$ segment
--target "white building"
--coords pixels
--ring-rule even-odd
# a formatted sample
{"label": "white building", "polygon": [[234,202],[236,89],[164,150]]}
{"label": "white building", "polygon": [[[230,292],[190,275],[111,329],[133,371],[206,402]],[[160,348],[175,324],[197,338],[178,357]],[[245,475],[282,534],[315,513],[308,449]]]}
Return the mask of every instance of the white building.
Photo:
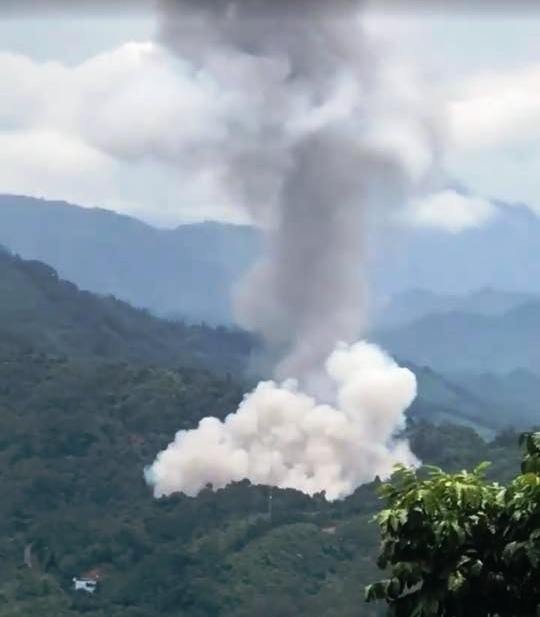
{"label": "white building", "polygon": [[97,585],[97,580],[85,578],[80,579],[75,577],[73,579],[74,587],[74,591],[78,591],[82,590],[88,593],[94,593],[96,589]]}

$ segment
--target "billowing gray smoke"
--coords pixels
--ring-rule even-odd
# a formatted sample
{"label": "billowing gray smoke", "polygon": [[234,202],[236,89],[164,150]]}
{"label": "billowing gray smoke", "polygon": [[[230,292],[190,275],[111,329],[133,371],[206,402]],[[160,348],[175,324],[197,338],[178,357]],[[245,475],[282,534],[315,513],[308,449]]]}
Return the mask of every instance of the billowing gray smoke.
{"label": "billowing gray smoke", "polygon": [[393,67],[384,65],[362,28],[359,2],[342,0],[220,0],[171,0],[163,2],[163,41],[197,70],[209,75],[242,111],[231,116],[221,149],[206,154],[217,158],[231,199],[248,209],[256,222],[267,231],[268,259],[254,270],[237,294],[237,314],[240,324],[263,334],[268,341],[288,350],[276,373],[280,377],[299,376],[310,390],[316,390],[323,362],[338,340],[353,341],[359,334],[364,314],[364,261],[366,225],[384,209],[404,199],[411,186],[421,180],[432,160],[430,126],[411,87]]}
{"label": "billowing gray smoke", "polygon": [[325,489],[333,498],[349,493],[361,482],[388,471],[394,462],[415,460],[405,443],[392,439],[415,392],[414,375],[398,367],[378,349],[363,345],[334,349],[338,342],[351,344],[361,332],[365,309],[365,266],[367,230],[392,207],[404,201],[427,178],[433,158],[431,125],[420,97],[401,71],[386,63],[363,30],[359,2],[337,0],[246,0],[236,1],[172,0],[163,2],[163,42],[196,72],[217,84],[228,109],[219,148],[194,151],[193,156],[217,167],[229,199],[242,205],[267,233],[267,257],[249,275],[236,295],[239,323],[262,334],[273,347],[284,351],[275,373],[278,379],[297,378],[302,389],[334,403],[324,407],[289,383],[262,383],[224,424],[206,418],[195,431],[182,432],[146,473],[158,496],[178,489],[194,494],[209,481],[218,487],[241,477],[312,492]]}

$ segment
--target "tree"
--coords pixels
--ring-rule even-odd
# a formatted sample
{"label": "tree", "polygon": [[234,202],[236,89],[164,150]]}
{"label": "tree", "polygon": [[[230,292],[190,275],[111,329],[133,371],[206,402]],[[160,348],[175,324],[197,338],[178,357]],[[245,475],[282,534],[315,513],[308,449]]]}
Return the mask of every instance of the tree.
{"label": "tree", "polygon": [[540,433],[527,433],[519,441],[525,449],[521,473],[506,486],[485,482],[484,473],[489,464],[483,463],[472,472],[449,474],[436,467],[425,467],[420,472],[400,466],[390,482],[381,486],[380,493],[388,506],[376,516],[382,539],[378,563],[380,568],[389,570],[389,577],[366,587],[366,601],[385,600],[392,615],[399,617],[534,617],[540,606]]}

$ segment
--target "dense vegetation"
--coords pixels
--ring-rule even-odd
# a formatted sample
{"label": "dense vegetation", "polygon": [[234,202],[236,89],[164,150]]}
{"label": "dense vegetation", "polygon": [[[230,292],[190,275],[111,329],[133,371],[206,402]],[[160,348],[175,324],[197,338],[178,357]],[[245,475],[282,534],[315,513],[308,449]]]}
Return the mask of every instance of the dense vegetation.
{"label": "dense vegetation", "polygon": [[[362,603],[364,585],[376,577],[377,527],[370,522],[379,505],[376,489],[380,481],[361,487],[346,500],[328,504],[320,494],[311,498],[291,490],[270,489],[243,482],[214,493],[209,488],[195,499],[177,495],[155,501],[143,478],[143,469],[172,438],[177,429],[193,427],[205,415],[224,416],[236,407],[246,387],[238,382],[252,342],[240,333],[161,321],[112,298],[93,296],[60,279],[52,269],[38,262],[26,262],[5,252],[0,255],[0,477],[4,494],[0,504],[0,617],[147,617],[170,616],[199,617],[306,616],[341,617],[380,615],[382,608]],[[422,393],[413,409],[408,430],[413,449],[421,459],[451,471],[472,466],[487,458],[495,461],[490,477],[506,481],[514,472],[519,459],[516,433],[506,430],[488,445],[469,426],[431,425],[425,418],[460,417],[475,426],[498,426],[476,398],[427,369],[416,369]],[[72,578],[92,571],[101,575],[96,595],[73,591]]]}
{"label": "dense vegetation", "polygon": [[[192,426],[205,414],[223,415],[234,409],[241,396],[241,388],[228,378],[219,379],[197,369],[146,368],[125,363],[51,357],[39,352],[4,353],[0,362],[0,468],[4,496],[0,504],[0,616],[72,616],[83,613],[93,617],[175,615],[241,617],[254,615],[295,615],[346,616],[375,614],[379,609],[362,603],[362,587],[374,578],[376,570],[377,528],[369,522],[377,508],[376,483],[362,487],[346,500],[329,504],[320,495],[310,498],[294,491],[274,490],[270,513],[268,488],[241,483],[215,493],[209,490],[194,500],[181,495],[155,501],[143,481],[142,470],[179,428]],[[505,479],[520,459],[515,434],[505,434],[489,446],[467,428],[418,423],[409,428],[413,448],[427,460],[454,469],[491,457],[499,461],[495,474]],[[98,569],[102,577],[95,596],[71,590],[71,578]],[[31,569],[24,561],[30,552]]]}
{"label": "dense vegetation", "polygon": [[376,516],[382,535],[379,564],[382,569],[389,568],[390,577],[369,586],[366,590],[367,600],[385,599],[395,617],[534,617],[540,608],[540,433],[528,433],[521,437],[526,450],[521,469],[522,473],[505,486],[497,482],[486,482],[483,476],[488,462],[478,466],[473,472],[447,473],[438,468],[429,468],[427,479],[413,470],[401,467],[391,482],[380,487],[379,492],[386,498],[388,507]]}

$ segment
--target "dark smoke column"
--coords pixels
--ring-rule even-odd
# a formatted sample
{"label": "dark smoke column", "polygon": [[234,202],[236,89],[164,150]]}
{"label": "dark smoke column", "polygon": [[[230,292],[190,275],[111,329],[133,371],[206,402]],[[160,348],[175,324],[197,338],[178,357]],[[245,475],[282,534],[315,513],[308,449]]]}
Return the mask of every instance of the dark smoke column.
{"label": "dark smoke column", "polygon": [[243,0],[239,1],[163,0],[161,40],[196,72],[219,84],[229,110],[221,147],[203,155],[219,172],[228,197],[249,211],[254,221],[267,232],[267,258],[249,275],[236,296],[239,323],[260,333],[284,353],[276,372],[279,377],[299,377],[310,392],[325,393],[323,362],[338,341],[353,342],[361,333],[365,312],[365,259],[366,233],[373,220],[403,201],[425,180],[432,163],[432,125],[418,98],[385,63],[385,59],[361,29],[361,3],[331,0]]}

